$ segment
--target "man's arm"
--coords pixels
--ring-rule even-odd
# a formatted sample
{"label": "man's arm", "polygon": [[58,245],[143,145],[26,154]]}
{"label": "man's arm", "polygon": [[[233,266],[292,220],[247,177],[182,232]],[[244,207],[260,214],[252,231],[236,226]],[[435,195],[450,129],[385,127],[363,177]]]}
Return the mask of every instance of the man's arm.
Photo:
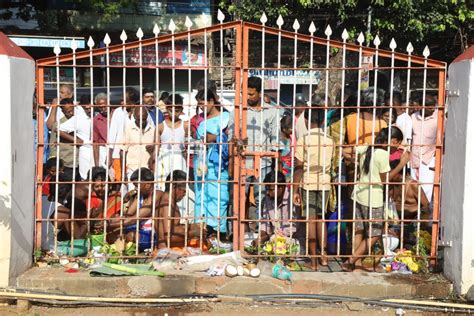
{"label": "man's arm", "polygon": [[56,104],[52,104],[51,106],[51,110],[48,117],[46,122],[46,126],[47,126],[49,130],[53,130],[52,129],[56,121],[57,112],[58,108],[58,105]]}
{"label": "man's arm", "polygon": [[[123,215],[127,218],[124,219],[116,218],[111,219],[108,225],[108,227],[112,230],[116,229],[120,227],[120,223],[122,222],[123,227],[129,226],[137,223],[137,218],[136,213],[137,215],[138,200],[139,199],[135,198],[130,205],[128,211]],[[151,205],[143,205],[138,211],[138,218],[141,219],[151,217]]]}
{"label": "man's arm", "polygon": [[[411,180],[408,185],[412,187],[411,190],[411,191],[415,197],[415,198],[417,201],[419,197],[420,199],[420,208],[423,210],[425,210],[429,208],[430,201],[428,200],[424,191],[423,188],[419,189],[419,184],[417,181]],[[419,196],[418,194],[418,189],[420,192]]]}
{"label": "man's arm", "polygon": [[299,190],[299,187],[303,176],[304,170],[304,164],[302,161],[295,157],[294,175],[293,178],[293,199],[294,203],[297,207],[301,205],[301,198]]}
{"label": "man's arm", "polygon": [[78,137],[77,138],[77,134],[76,137],[75,137],[64,131],[59,131],[59,134],[61,139],[67,141],[65,142],[72,143],[83,144],[83,140]]}

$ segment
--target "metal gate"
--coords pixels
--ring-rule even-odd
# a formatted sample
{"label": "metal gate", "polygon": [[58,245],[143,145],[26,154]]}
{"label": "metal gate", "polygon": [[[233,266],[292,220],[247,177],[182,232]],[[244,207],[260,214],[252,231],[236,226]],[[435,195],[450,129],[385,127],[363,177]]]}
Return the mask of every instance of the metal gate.
{"label": "metal gate", "polygon": [[[411,44],[406,48],[407,54],[395,52],[396,42],[392,39],[389,50],[381,50],[378,35],[368,47],[362,32],[354,42],[344,30],[341,41],[333,40],[330,26],[325,31],[326,38],[316,37],[314,24],[302,33],[296,19],[292,31],[282,30],[283,18],[277,20],[278,28],[267,27],[264,14],[259,25],[240,21],[223,23],[224,17],[220,12],[217,25],[194,30],[188,18],[181,33],[171,19],[166,35],[155,26],[153,38],[144,39],[141,28],[136,34],[138,41],[128,42],[124,31],[115,46],[107,34],[103,41],[104,47],[98,49],[91,37],[88,42],[89,50],[77,52],[73,43],[72,54],[62,55],[58,46],[54,51],[57,56],[37,61],[37,87],[38,119],[41,123],[62,101],[61,111],[71,113],[48,120],[50,131],[38,123],[36,230],[36,249],[50,249],[54,259],[61,255],[87,257],[96,246],[106,243],[111,235],[124,237],[138,245],[130,253],[122,249],[114,255],[124,258],[147,257],[156,248],[193,245],[198,248],[212,248],[214,252],[240,250],[250,257],[355,258],[384,257],[384,253],[373,249],[372,243],[382,245],[398,238],[400,250],[413,244],[414,256],[436,260],[440,206],[440,181],[444,131],[445,63],[428,59],[430,51],[426,47],[422,57],[414,56]],[[400,150],[392,152],[393,169],[401,169],[395,181],[384,166],[378,179],[371,174],[375,162],[370,162],[370,172],[362,172],[364,160],[370,154],[380,156],[392,147]],[[400,142],[380,142],[379,131],[387,125],[388,140],[396,139],[396,113],[414,124],[412,137],[403,136]],[[145,87],[156,93],[166,90],[170,93],[161,115],[157,103],[147,104]],[[46,162],[43,153],[51,145],[55,145],[56,157],[64,157],[65,151],[73,154],[70,170],[60,158]],[[97,160],[93,154],[105,146],[104,177],[89,171]],[[122,111],[122,137],[111,140],[112,120]],[[99,142],[96,112],[102,112],[102,128],[109,134]],[[364,254],[356,255],[358,238],[369,244]],[[369,192],[369,205],[364,205],[357,195],[363,188]],[[165,166],[163,148],[168,148],[174,158]],[[73,112],[69,108],[63,89],[71,90]],[[60,76],[65,72],[72,73],[72,83],[66,83]],[[105,103],[93,102],[100,92],[105,93]],[[372,196],[384,199],[381,207],[372,203]],[[147,235],[147,250],[141,249],[142,235]],[[72,177],[63,176],[59,170],[72,171]],[[176,134],[181,125],[184,130],[184,139]],[[150,167],[153,177],[138,167]],[[410,162],[402,166],[407,158],[405,152],[410,152]],[[423,198],[432,193],[427,207]],[[309,130],[299,136],[295,132],[305,128]],[[130,86],[140,92],[134,98]],[[419,180],[407,180],[410,172]],[[159,121],[163,113],[165,122],[160,124],[151,121]],[[283,250],[277,250],[279,242],[285,243]],[[55,139],[43,140],[51,132]],[[407,240],[409,228],[414,240]],[[183,195],[182,207],[176,200]],[[133,174],[132,160],[138,173]],[[172,131],[168,140],[165,130]],[[174,173],[180,168],[185,174]],[[406,201],[411,203],[405,212]]]}

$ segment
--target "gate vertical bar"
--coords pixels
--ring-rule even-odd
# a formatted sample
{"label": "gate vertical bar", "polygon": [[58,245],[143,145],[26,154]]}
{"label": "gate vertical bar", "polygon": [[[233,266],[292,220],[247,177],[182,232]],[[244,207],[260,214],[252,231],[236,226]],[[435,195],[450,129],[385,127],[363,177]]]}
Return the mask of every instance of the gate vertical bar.
{"label": "gate vertical bar", "polygon": [[[233,156],[234,161],[233,168],[233,216],[237,216],[233,223],[234,234],[233,241],[233,249],[244,250],[244,239],[243,241],[244,232],[242,229],[242,225],[241,218],[242,220],[241,203],[241,177],[240,173],[242,165],[242,160],[240,155],[236,153],[235,149],[234,147]],[[234,129],[234,139],[241,139],[241,133],[240,128],[236,125],[240,123],[241,99],[241,82],[242,60],[242,23],[236,27],[235,61],[235,84]],[[245,191],[245,184],[244,189]]]}
{"label": "gate vertical bar", "polygon": [[[402,181],[403,182],[402,187],[401,223],[400,232],[400,248],[404,248],[404,240],[405,226],[404,222],[405,216],[405,193],[407,189],[405,183],[407,175],[407,167],[405,166],[403,170]],[[413,51],[413,47],[410,41],[407,46],[406,50],[408,54],[407,68],[407,74],[406,97],[406,103],[405,114],[409,114],[410,95],[411,73],[411,55]],[[411,135],[409,140],[404,134],[407,139],[407,145],[411,145]]]}
{"label": "gate vertical bar", "polygon": [[37,220],[39,219],[44,220],[42,213],[42,186],[39,182],[43,180],[43,165],[44,147],[48,144],[44,144],[44,133],[49,132],[44,130],[44,113],[45,109],[44,104],[44,67],[40,66],[36,66],[36,72],[37,88],[36,86],[37,97],[36,102],[38,137],[37,141],[38,147],[37,147],[36,186],[37,193],[36,196],[36,232],[35,249],[41,249],[42,229],[43,222]]}
{"label": "gate vertical bar", "polygon": [[[191,36],[190,32],[192,23],[188,16],[186,16],[185,25],[187,28],[187,50],[188,72],[188,109],[192,108],[191,107],[192,88],[191,87],[192,80],[191,67]],[[185,199],[186,197],[185,206],[185,227],[184,244],[188,245],[189,214],[190,194],[189,183],[191,166],[188,165],[186,176],[186,192]],[[190,154],[191,128],[191,115],[190,110],[188,110],[189,116],[188,115],[189,122],[188,120],[187,138],[185,147],[186,153],[186,160],[185,164],[193,164],[193,161],[190,161]],[[198,105],[197,105],[196,113],[198,116]],[[202,250],[202,246],[200,243],[200,247]],[[194,219],[194,213],[193,216]]]}
{"label": "gate vertical bar", "polygon": [[[329,41],[326,46],[325,80],[324,95],[324,126],[323,130],[325,146],[327,145],[327,140],[329,124],[328,120],[329,88],[329,78],[330,52]],[[326,215],[328,203],[323,202],[327,200],[326,199],[325,192],[327,191],[323,190],[322,197],[323,208],[322,209],[322,219],[323,221],[321,225],[322,231],[321,250],[322,260],[327,254],[327,234]],[[326,168],[327,152],[326,147],[324,147],[323,158],[323,178],[327,177],[326,176]],[[313,68],[313,54],[314,38],[312,37],[311,40],[310,65],[310,68]],[[312,21],[309,29],[312,36],[313,34],[316,30],[314,23]],[[313,74],[314,70],[311,70],[311,78],[310,91],[312,91]],[[329,190],[327,199],[329,202],[329,198],[331,190]],[[339,239],[340,234],[339,230],[337,230],[337,235]],[[334,147],[332,147],[332,151],[334,154]],[[312,104],[310,100],[311,109],[312,108]],[[333,160],[331,156],[331,164]],[[330,182],[329,184],[331,187],[332,185]]]}
{"label": "gate vertical bar", "polygon": [[159,56],[158,49],[158,35],[160,31],[157,24],[153,28],[153,33],[155,36],[155,84],[156,90],[154,94],[155,96],[155,104],[153,105],[155,108],[155,135],[153,139],[153,149],[151,154],[152,158],[155,162],[155,165],[152,171],[153,173],[153,193],[151,205],[151,218],[152,216],[151,225],[151,250],[155,249],[155,237],[158,241],[158,236],[155,229],[156,225],[156,195],[158,180],[156,176],[157,172],[158,165],[157,160],[157,150],[156,152],[157,144],[157,137],[159,137],[158,129],[159,130],[158,124],[159,126],[158,118],[160,109],[158,108],[157,101],[160,92],[159,87],[159,77],[158,60]]}
{"label": "gate vertical bar", "polygon": [[[278,40],[277,63],[277,69],[278,67],[277,76],[277,104],[279,108],[281,106],[280,101],[281,92],[280,89],[281,57],[281,28],[283,24],[283,19],[281,15],[280,15],[277,20],[278,29],[279,29],[278,36]],[[278,154],[275,161],[276,161],[275,166],[279,166],[279,161],[280,155]],[[278,132],[277,134],[276,143],[278,146],[280,145],[279,134]],[[275,168],[275,179],[278,179],[278,171],[279,167]],[[280,131],[280,120],[277,120],[277,131]],[[277,206],[277,194],[275,194],[274,201],[274,205]],[[275,192],[279,192],[277,190],[277,185],[275,182],[275,189],[274,187]],[[280,150],[279,147],[278,150]],[[294,127],[293,130],[294,132]]]}
{"label": "gate vertical bar", "polygon": [[[139,44],[138,50],[139,54],[139,117],[139,121],[140,127],[142,127],[143,119],[143,111],[147,109],[145,109],[143,103],[143,54],[142,50],[143,44],[142,45],[143,32],[140,26],[136,34]],[[139,246],[140,230],[140,211],[141,203],[138,203],[136,214],[137,219],[136,226],[136,244],[135,255],[138,256],[140,245]],[[138,201],[141,201],[142,197],[141,186],[140,184],[142,180],[142,173],[140,168],[142,165],[142,157],[140,154],[139,161],[138,184],[138,188],[136,188]],[[139,139],[139,145],[143,146],[143,130],[140,130]],[[132,121],[134,118],[136,122],[135,111],[136,107],[132,107]],[[129,180],[128,173],[127,173],[127,177]],[[146,119],[149,119],[148,115]]]}
{"label": "gate vertical bar", "polygon": [[[220,253],[220,244],[221,211],[221,181],[222,169],[222,159],[219,159],[218,166],[218,174],[216,184],[218,188],[217,197],[217,253]],[[220,89],[221,95],[218,100],[222,100],[223,90],[223,77],[224,73],[223,48],[223,31],[222,24],[225,17],[219,9],[218,19],[220,24],[219,35],[219,40],[220,60],[219,64],[220,76]],[[221,105],[220,109],[219,136],[218,149],[219,147],[219,157],[222,157],[222,148],[224,145],[222,139],[223,108]],[[227,217],[223,220],[227,221]]]}
{"label": "gate vertical bar", "polygon": [[[242,59],[243,63],[242,72],[242,99],[241,104],[242,112],[242,116],[240,121],[236,121],[235,130],[239,130],[240,128],[236,125],[241,123],[241,131],[240,135],[239,140],[247,137],[247,101],[248,78],[248,74],[249,32],[249,28],[244,25],[242,31],[243,35],[242,52]],[[239,176],[239,181],[241,181],[240,189],[238,198],[240,199],[240,220],[246,220],[246,214],[247,216],[246,207],[246,199],[245,184],[246,180],[243,176]],[[240,239],[240,249],[244,250],[245,223],[241,221],[240,227],[240,231],[242,235]],[[240,167],[246,170],[246,157],[244,157]],[[246,178],[247,174],[245,172],[244,175]]]}
{"label": "gate vertical bar", "polygon": [[427,67],[428,57],[430,53],[428,46],[426,46],[423,52],[424,57],[423,72],[423,88],[422,99],[421,120],[421,133],[420,144],[414,144],[419,146],[419,163],[417,179],[420,185],[418,186],[417,199],[418,203],[417,208],[417,214],[416,241],[417,239],[416,248],[416,255],[420,255],[420,246],[419,242],[421,225],[420,221],[421,219],[421,190],[424,190],[422,185],[427,184],[422,180],[421,171],[421,166],[423,162],[422,158],[423,156],[424,142],[426,139],[424,136],[425,126],[426,104],[427,77]]}
{"label": "gate vertical bar", "polygon": [[[267,22],[267,18],[264,11],[259,21],[262,23],[261,40],[262,44],[261,51],[261,84],[260,101],[261,107],[260,112],[260,151],[268,151],[267,146],[263,146],[263,108],[265,104],[264,98],[265,84],[265,23]],[[263,180],[262,173],[263,159],[259,155],[258,164],[259,162],[258,171],[258,176],[257,180],[258,186],[258,210],[257,219],[258,245],[262,244],[261,243],[260,233],[261,229],[261,222],[259,221],[262,217],[262,185]],[[254,161],[253,169],[255,169],[256,160]],[[255,145],[251,151],[256,151]],[[260,256],[260,249],[257,249],[257,252]],[[253,186],[255,184],[250,184]],[[246,124],[246,120],[245,123],[242,124]]]}
{"label": "gate vertical bar", "polygon": [[[155,134],[154,138],[153,151],[154,168],[153,172],[154,178],[153,188],[152,205],[152,232],[151,241],[152,249],[154,249],[155,243],[155,237],[158,241],[158,234],[156,234],[156,224],[157,220],[155,219],[156,215],[157,187],[159,186],[158,179],[156,178],[158,167],[157,154],[158,156],[157,145],[159,136],[159,129],[158,118],[160,109],[159,108],[155,108]],[[157,24],[155,24],[153,30],[155,37],[155,44],[154,42],[155,50],[155,85],[156,89],[155,100],[155,107],[158,107],[156,101],[160,98],[159,93],[159,54],[158,37],[160,30]]]}
{"label": "gate vertical bar", "polygon": [[[75,215],[75,204],[76,191],[75,193],[77,172],[79,172],[79,158],[77,145],[78,141],[77,128],[78,130],[78,114],[80,105],[78,105],[77,96],[76,65],[76,47],[71,45],[73,52],[73,84],[74,118],[74,130],[73,137],[74,135],[73,160],[73,168],[72,175],[73,173],[72,194],[72,199],[71,216],[72,222],[70,222],[71,236],[71,253],[74,253],[74,249]],[[60,130],[58,127],[58,135],[60,134]]]}
{"label": "gate vertical bar", "polygon": [[[432,257],[436,257],[437,253],[437,248],[439,228],[440,208],[440,183],[441,179],[442,157],[444,144],[445,110],[445,100],[446,70],[444,69],[439,70],[438,79],[438,114],[438,121],[436,141],[435,159],[435,172],[433,194],[433,210],[432,235],[430,255]],[[432,259],[431,262],[432,266],[436,261],[436,259]]]}
{"label": "gate vertical bar", "polygon": [[[56,56],[56,61],[55,65],[56,71],[56,104],[51,105],[58,107],[55,112],[56,115],[56,111],[60,110],[59,104],[60,104],[60,95],[59,91],[60,87],[60,76],[59,59],[59,55],[61,51],[59,45],[57,44],[54,49],[54,52]],[[54,229],[54,252],[57,253],[57,249],[58,245],[57,243],[58,229],[58,207],[59,201],[58,194],[55,194],[54,200],[55,198]],[[57,115],[54,119],[57,125],[56,140],[56,170],[59,170],[60,139],[59,135],[60,121],[57,121]],[[55,179],[55,192],[59,192],[59,172],[57,172]],[[54,115],[51,112],[50,115]]]}
{"label": "gate vertical bar", "polygon": [[[296,78],[297,68],[298,52],[297,48],[298,42],[298,32],[300,25],[296,18],[293,25],[294,33],[294,74]],[[296,100],[296,79],[293,86],[293,98],[292,115],[291,113],[292,121],[292,135],[296,134],[295,133],[295,128]],[[293,213],[294,203],[293,199],[294,191],[294,185],[290,185],[290,211],[289,215],[290,223],[290,232],[294,231],[293,230]],[[293,147],[293,142],[290,136],[290,156],[291,162],[290,173],[293,177],[294,173],[295,155],[295,150]],[[313,39],[311,36],[310,49],[310,64],[312,64],[313,44]],[[278,135],[280,134],[280,129],[277,129],[277,141],[278,147],[280,144],[278,139]],[[308,155],[308,167],[310,164],[310,159]],[[275,203],[275,208],[277,208],[279,204]],[[274,192],[278,192],[276,187]],[[275,193],[275,202],[277,197]],[[309,120],[311,122],[311,114]],[[317,223],[313,223],[311,224],[317,225]],[[316,250],[317,248],[317,240],[316,242]],[[280,225],[284,225],[281,222]],[[312,94],[312,91],[309,92]],[[310,125],[311,123],[307,124]],[[306,200],[309,201],[309,199]]]}

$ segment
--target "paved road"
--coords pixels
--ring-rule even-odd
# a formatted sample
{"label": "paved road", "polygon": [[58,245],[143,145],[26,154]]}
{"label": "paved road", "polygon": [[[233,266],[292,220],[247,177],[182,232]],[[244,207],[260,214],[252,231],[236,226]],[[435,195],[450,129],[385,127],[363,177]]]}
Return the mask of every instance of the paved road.
{"label": "paved road", "polygon": [[[50,315],[54,316],[65,315],[75,315],[79,316],[83,315],[118,316],[138,316],[161,315],[175,316],[212,315],[238,316],[247,315],[295,316],[308,315],[396,315],[395,309],[367,306],[360,303],[336,304],[328,305],[323,304],[309,307],[261,305],[244,305],[236,303],[218,303],[216,304],[211,304],[166,308],[138,308],[116,307],[58,307],[34,306],[27,311],[19,312],[15,305],[0,307],[0,315],[11,316],[9,315],[37,316]],[[424,312],[404,310],[405,315],[439,315],[437,314]]]}

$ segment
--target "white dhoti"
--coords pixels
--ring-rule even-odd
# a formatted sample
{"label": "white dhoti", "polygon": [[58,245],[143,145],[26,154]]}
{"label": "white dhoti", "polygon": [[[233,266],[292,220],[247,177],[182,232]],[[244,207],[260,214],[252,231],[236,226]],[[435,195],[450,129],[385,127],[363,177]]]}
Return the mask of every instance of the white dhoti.
{"label": "white dhoti", "polygon": [[157,181],[157,188],[162,191],[165,191],[166,179],[170,173],[176,170],[180,170],[186,173],[187,171],[187,165],[182,152],[160,151],[157,160],[156,158],[155,175],[155,181]]}
{"label": "white dhoti", "polygon": [[411,168],[411,177],[420,183],[423,190],[428,200],[431,204],[433,192],[434,183],[435,175],[435,158],[434,156],[428,165],[426,165],[421,161],[419,168]]}
{"label": "white dhoti", "polygon": [[99,166],[107,169],[108,168],[107,163],[107,153],[108,151],[106,146],[99,146]]}
{"label": "white dhoti", "polygon": [[79,172],[82,179],[84,180],[88,178],[88,174],[94,165],[93,153],[91,145],[83,145],[79,147]]}

